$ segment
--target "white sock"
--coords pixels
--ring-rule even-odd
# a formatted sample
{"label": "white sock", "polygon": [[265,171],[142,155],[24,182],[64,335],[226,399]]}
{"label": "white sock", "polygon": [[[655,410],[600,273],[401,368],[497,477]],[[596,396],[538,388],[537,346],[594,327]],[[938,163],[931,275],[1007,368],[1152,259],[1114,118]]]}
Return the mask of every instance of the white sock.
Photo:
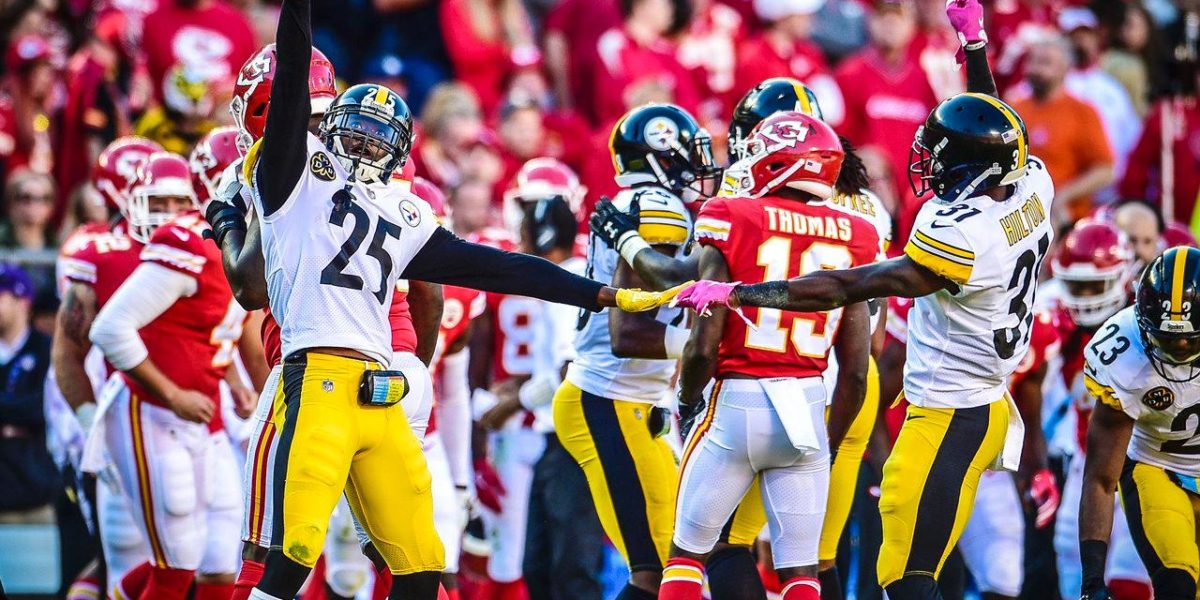
{"label": "white sock", "polygon": [[256,588],[252,590],[249,596],[249,600],[285,600],[269,594],[268,594]]}

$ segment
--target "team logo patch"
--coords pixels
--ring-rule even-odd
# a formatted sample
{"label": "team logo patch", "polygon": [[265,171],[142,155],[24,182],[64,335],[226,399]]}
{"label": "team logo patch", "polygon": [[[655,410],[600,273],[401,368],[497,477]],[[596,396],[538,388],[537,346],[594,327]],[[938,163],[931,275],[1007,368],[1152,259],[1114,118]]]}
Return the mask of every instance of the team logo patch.
{"label": "team logo patch", "polygon": [[1147,406],[1156,410],[1163,410],[1171,406],[1174,401],[1174,394],[1170,389],[1164,386],[1158,386],[1148,391],[1143,395],[1142,402]]}
{"label": "team logo patch", "polygon": [[314,176],[323,181],[333,181],[336,176],[336,172],[329,157],[324,152],[318,152],[313,154],[310,160],[310,169]]}
{"label": "team logo patch", "polygon": [[326,393],[330,393],[334,390],[334,385],[332,381],[328,379],[324,379],[322,383],[322,388]]}
{"label": "team logo patch", "polygon": [[645,126],[643,134],[648,146],[657,151],[667,151],[678,145],[679,129],[672,120],[665,117],[656,117],[649,120]]}
{"label": "team logo patch", "polygon": [[406,199],[400,202],[399,207],[401,215],[405,222],[411,227],[416,227],[420,224],[421,220],[420,212],[416,205],[410,200]]}

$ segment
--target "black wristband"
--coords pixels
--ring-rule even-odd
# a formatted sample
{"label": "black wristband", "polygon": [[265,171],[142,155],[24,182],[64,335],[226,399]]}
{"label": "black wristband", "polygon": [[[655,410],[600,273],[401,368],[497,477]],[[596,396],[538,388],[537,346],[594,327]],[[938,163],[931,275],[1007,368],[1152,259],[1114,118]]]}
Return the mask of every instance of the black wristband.
{"label": "black wristband", "polygon": [[231,204],[217,207],[218,203],[212,203],[206,213],[206,219],[209,223],[212,231],[211,235],[219,247],[223,246],[224,239],[229,232],[235,230],[245,232],[247,228],[244,214]]}
{"label": "black wristband", "polygon": [[1080,555],[1082,570],[1082,580],[1081,593],[1087,594],[1102,588],[1104,584],[1105,571],[1108,549],[1108,543],[1100,540],[1081,540],[1080,545]]}

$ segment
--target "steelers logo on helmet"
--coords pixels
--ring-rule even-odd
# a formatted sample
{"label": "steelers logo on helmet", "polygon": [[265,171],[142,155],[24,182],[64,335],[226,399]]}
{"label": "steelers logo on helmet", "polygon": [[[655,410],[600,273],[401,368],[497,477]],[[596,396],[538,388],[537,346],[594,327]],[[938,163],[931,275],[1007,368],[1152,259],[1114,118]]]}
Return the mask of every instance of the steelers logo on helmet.
{"label": "steelers logo on helmet", "polygon": [[672,120],[665,117],[655,117],[647,122],[644,132],[644,136],[648,146],[653,149],[659,151],[668,151],[678,146],[679,129]]}
{"label": "steelers logo on helmet", "polygon": [[1143,395],[1142,400],[1143,404],[1155,410],[1163,410],[1171,406],[1174,401],[1174,393],[1168,388],[1164,386],[1159,386],[1149,390]]}

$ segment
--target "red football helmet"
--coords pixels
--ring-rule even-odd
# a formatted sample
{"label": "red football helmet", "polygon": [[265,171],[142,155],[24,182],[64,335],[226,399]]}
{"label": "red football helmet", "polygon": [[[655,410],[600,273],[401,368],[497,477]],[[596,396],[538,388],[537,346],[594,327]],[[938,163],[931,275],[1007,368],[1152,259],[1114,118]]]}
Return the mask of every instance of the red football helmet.
{"label": "red football helmet", "polygon": [[154,141],[139,136],[125,136],[112,141],[100,154],[92,170],[91,181],[93,188],[100,194],[109,210],[118,212],[125,217],[130,191],[136,181],[138,169],[151,154],[164,151],[163,147]]}
{"label": "red football helmet", "polygon": [[225,170],[242,156],[237,146],[238,131],[235,127],[226,126],[213,129],[200,140],[193,149],[189,157],[189,167],[191,171],[192,183],[198,203],[202,206],[217,194],[220,181]]}
{"label": "red football helmet", "polygon": [[1077,325],[1085,327],[1097,327],[1127,304],[1135,257],[1127,238],[1114,224],[1090,219],[1078,221],[1068,234],[1052,262],[1053,275],[1062,282],[1062,302]]}
{"label": "red football helmet", "polygon": [[188,163],[182,156],[168,152],[159,152],[149,156],[139,169],[136,184],[132,187],[127,213],[130,235],[143,243],[148,241],[154,229],[171,219],[177,211],[167,211],[151,206],[151,199],[171,197],[188,199],[196,207],[196,196],[192,186],[191,173]]}
{"label": "red football helmet", "polygon": [[586,193],[586,187],[580,184],[578,177],[571,168],[556,159],[548,157],[539,157],[527,161],[517,173],[504,198],[503,219],[506,227],[515,234],[519,233],[525,205],[540,200],[555,197],[563,198],[577,215]]}
{"label": "red football helmet", "polygon": [[1182,246],[1197,247],[1198,243],[1195,237],[1187,226],[1177,222],[1173,222],[1168,224],[1162,234],[1162,241],[1165,249],[1177,246]]}
{"label": "red football helmet", "polygon": [[412,179],[411,188],[411,192],[415,195],[428,203],[440,222],[444,222],[447,215],[446,207],[447,203],[446,197],[440,188],[427,179],[417,176]]}
{"label": "red football helmet", "polygon": [[827,198],[833,195],[834,187],[844,159],[845,153],[837,135],[830,127],[818,118],[797,111],[777,112],[761,122],[744,142],[741,159],[726,170],[726,184],[731,186],[734,194],[758,198],[785,187],[807,192],[819,198]]}
{"label": "red football helmet", "polygon": [[[277,59],[275,44],[268,44],[246,62],[238,73],[229,110],[239,131],[238,147],[244,152],[264,134]],[[314,115],[323,114],[337,95],[334,66],[321,51],[314,47],[310,64],[309,83],[311,110]]]}

